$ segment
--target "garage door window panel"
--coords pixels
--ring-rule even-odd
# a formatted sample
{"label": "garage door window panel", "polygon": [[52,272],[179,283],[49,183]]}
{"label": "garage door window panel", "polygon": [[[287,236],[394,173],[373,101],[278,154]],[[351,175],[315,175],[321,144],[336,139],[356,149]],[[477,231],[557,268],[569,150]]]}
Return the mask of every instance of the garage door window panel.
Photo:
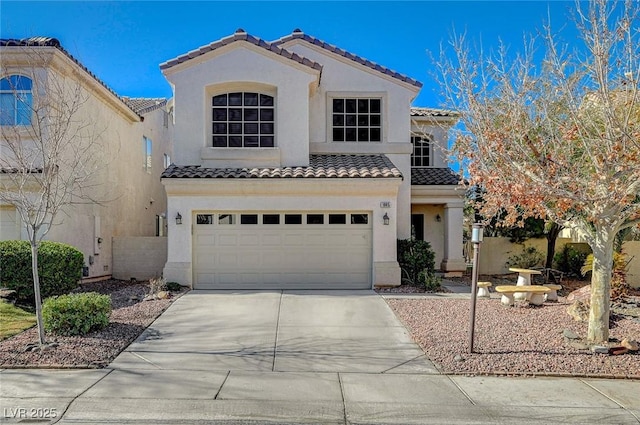
{"label": "garage door window panel", "polygon": [[280,224],[280,215],[278,214],[264,214],[263,216],[262,223],[266,225],[276,225]]}
{"label": "garage door window panel", "polygon": [[241,214],[240,223],[240,224],[245,225],[257,225],[258,223],[258,215],[256,214]]}
{"label": "garage door window panel", "polygon": [[196,224],[201,225],[208,225],[213,224],[213,215],[211,214],[197,214],[196,217]]}
{"label": "garage door window panel", "polygon": [[225,225],[231,225],[236,224],[236,219],[234,214],[219,214],[218,219],[218,224]]}
{"label": "garage door window panel", "polygon": [[295,225],[302,224],[302,214],[285,214],[285,224],[291,225]]}
{"label": "garage door window panel", "polygon": [[368,214],[351,214],[351,224],[368,224],[369,220],[369,218]]}
{"label": "garage door window panel", "polygon": [[329,224],[346,224],[346,214],[329,214]]}

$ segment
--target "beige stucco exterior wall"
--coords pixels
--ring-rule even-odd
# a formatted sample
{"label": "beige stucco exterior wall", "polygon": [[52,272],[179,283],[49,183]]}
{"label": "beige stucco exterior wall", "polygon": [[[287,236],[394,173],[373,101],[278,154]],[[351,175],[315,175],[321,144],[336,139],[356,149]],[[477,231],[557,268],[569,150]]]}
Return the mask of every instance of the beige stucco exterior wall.
{"label": "beige stucco exterior wall", "polygon": [[[36,77],[64,83],[67,93],[72,93],[75,85],[80,84],[85,101],[73,119],[81,125],[89,124],[88,131],[93,142],[92,152],[99,165],[93,172],[91,196],[101,203],[81,203],[68,206],[57,215],[45,239],[67,243],[76,247],[83,252],[90,277],[107,276],[112,274],[113,267],[112,248],[112,236],[154,236],[156,215],[162,214],[166,209],[166,197],[160,181],[160,175],[163,169],[163,153],[171,154],[170,123],[164,128],[164,112],[158,109],[146,115],[143,121],[119,99],[82,70],[72,60],[53,48],[52,59],[47,68],[39,68]],[[153,140],[151,172],[144,170],[143,134]],[[27,235],[23,229],[22,239]],[[29,68],[22,73],[30,73]]]}
{"label": "beige stucco exterior wall", "polygon": [[[411,210],[411,214],[424,214],[424,240],[430,243],[435,255],[435,265],[438,269],[444,258],[444,242],[445,228],[446,224],[444,220],[444,205],[422,204],[413,204]],[[435,219],[439,214],[441,221],[439,222]]]}
{"label": "beige stucco exterior wall", "polygon": [[[282,45],[286,49],[318,62],[323,66],[321,83],[318,90],[310,99],[310,116],[309,120],[311,151],[315,153],[332,153],[336,152],[359,153],[385,153],[402,173],[405,178],[398,191],[397,207],[398,211],[397,224],[398,238],[405,239],[410,237],[410,207],[411,203],[410,172],[410,106],[419,89],[345,58],[337,56],[325,50],[301,40],[293,40]],[[360,142],[331,142],[331,97],[350,97],[382,97],[382,143]]]}
{"label": "beige stucco exterior wall", "polygon": [[[165,76],[174,88],[176,145],[175,162],[180,165],[200,164],[209,167],[279,166],[303,166],[309,164],[309,93],[318,82],[319,71],[310,68],[245,42],[238,42],[164,71]],[[263,92],[275,96],[276,148],[212,148],[211,125],[211,96],[221,93],[244,90]]]}
{"label": "beige stucco exterior wall", "polygon": [[[394,200],[400,183],[400,179],[277,179],[255,179],[251,181],[232,179],[212,181],[192,179],[163,179],[168,195],[169,238],[168,261],[164,269],[164,278],[190,287],[192,283],[192,221],[195,213],[210,211],[279,211],[283,212],[344,211],[359,211],[372,213],[373,237],[372,245],[373,285],[400,285],[400,271],[396,259],[396,224],[394,219],[397,215],[395,207],[388,209],[381,208],[380,202]],[[391,218],[390,225],[383,225],[383,216],[387,212]],[[182,225],[177,225],[174,218],[179,211],[182,217]]]}
{"label": "beige stucco exterior wall", "polygon": [[167,259],[167,237],[125,237],[113,237],[113,277],[117,279],[128,280],[132,278],[139,280],[147,280],[152,278],[161,276],[165,264]]}

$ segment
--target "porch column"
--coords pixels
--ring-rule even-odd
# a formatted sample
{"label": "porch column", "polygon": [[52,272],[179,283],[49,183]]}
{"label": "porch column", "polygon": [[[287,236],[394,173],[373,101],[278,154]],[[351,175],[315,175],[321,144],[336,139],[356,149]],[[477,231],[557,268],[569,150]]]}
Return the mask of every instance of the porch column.
{"label": "porch column", "polygon": [[463,222],[464,216],[463,212],[464,202],[455,203],[446,203],[444,209],[445,234],[444,241],[444,257],[441,263],[441,270],[445,272],[445,276],[460,276],[466,271],[466,263],[463,257]]}

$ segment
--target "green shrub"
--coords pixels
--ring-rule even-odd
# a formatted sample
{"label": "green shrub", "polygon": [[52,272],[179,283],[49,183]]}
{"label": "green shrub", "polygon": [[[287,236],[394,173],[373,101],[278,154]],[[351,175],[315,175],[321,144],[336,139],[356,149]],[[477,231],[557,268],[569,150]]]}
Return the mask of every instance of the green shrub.
{"label": "green shrub", "polygon": [[570,276],[582,277],[581,269],[587,258],[588,253],[584,251],[579,250],[569,244],[563,246],[562,250],[555,255],[554,258],[555,267],[559,270]]}
{"label": "green shrub", "polygon": [[[76,288],[81,277],[83,262],[83,254],[72,246],[56,242],[44,241],[40,243],[38,255],[38,264],[41,295],[43,299],[53,296],[67,293]],[[17,294],[17,299],[19,303],[35,304],[34,296],[31,257],[31,248],[28,241],[0,241],[0,286],[15,290]]]}
{"label": "green shrub", "polygon": [[509,257],[506,263],[506,267],[515,267],[519,268],[530,269],[541,265],[544,259],[544,254],[532,246],[524,246],[522,253],[514,255]]}
{"label": "green shrub", "polygon": [[109,317],[111,310],[111,301],[110,296],[96,293],[78,293],[49,298],[44,302],[42,311],[45,330],[60,335],[68,336],[79,335],[84,335],[91,331],[103,329],[109,324]]}
{"label": "green shrub", "polygon": [[179,283],[171,281],[172,282],[166,282],[165,286],[167,291],[177,292],[181,290],[182,290],[182,286]]}
{"label": "green shrub", "polygon": [[430,245],[429,242],[412,239],[398,240],[397,251],[398,261],[402,271],[402,282],[410,285],[420,287],[429,290],[435,290],[440,286],[439,281],[435,275],[435,254]]}

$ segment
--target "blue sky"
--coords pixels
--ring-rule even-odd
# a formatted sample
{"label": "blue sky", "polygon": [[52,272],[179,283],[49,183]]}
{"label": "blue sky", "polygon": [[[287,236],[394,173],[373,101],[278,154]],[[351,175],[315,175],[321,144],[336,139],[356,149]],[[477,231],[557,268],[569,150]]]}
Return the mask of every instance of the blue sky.
{"label": "blue sky", "polygon": [[438,89],[431,75],[433,64],[427,52],[438,53],[441,43],[446,43],[453,29],[466,32],[469,39],[482,42],[484,47],[494,46],[499,38],[516,48],[521,47],[524,34],[534,34],[550,14],[554,28],[565,27],[574,1],[475,1],[345,2],[339,1],[267,2],[225,1],[174,2],[170,1],[106,2],[81,1],[73,2],[38,2],[1,0],[0,5],[0,32],[2,38],[20,38],[39,35],[58,38],[68,51],[120,95],[136,97],[171,97],[171,92],[158,67],[160,63],[231,34],[240,27],[251,34],[269,41],[291,33],[295,28],[421,81],[425,84],[414,105],[433,107],[441,106]]}

